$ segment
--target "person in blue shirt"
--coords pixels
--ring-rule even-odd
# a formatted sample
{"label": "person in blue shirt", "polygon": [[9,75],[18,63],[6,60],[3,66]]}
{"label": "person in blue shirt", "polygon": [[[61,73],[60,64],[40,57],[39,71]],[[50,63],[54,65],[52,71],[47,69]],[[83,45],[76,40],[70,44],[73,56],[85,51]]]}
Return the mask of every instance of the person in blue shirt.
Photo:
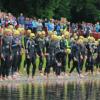
{"label": "person in blue shirt", "polygon": [[37,31],[42,31],[43,28],[42,21],[40,18],[37,23]]}
{"label": "person in blue shirt", "polygon": [[25,29],[28,29],[29,27],[29,22],[30,24],[29,18],[26,18],[25,21]]}
{"label": "person in blue shirt", "polygon": [[33,33],[37,34],[35,33],[37,33],[37,29],[38,23],[35,17],[34,20],[32,22],[32,29]]}
{"label": "person in blue shirt", "polygon": [[28,29],[32,30],[33,29],[32,20],[33,19],[29,19],[28,25]]}
{"label": "person in blue shirt", "polygon": [[25,16],[24,18],[23,14],[22,12],[18,18],[18,23],[23,26],[24,26],[25,22]]}
{"label": "person in blue shirt", "polygon": [[100,25],[98,21],[95,26],[95,28],[96,32],[100,32]]}
{"label": "person in blue shirt", "polygon": [[48,31],[54,31],[54,26],[55,28],[53,21],[54,20],[50,20],[47,25]]}
{"label": "person in blue shirt", "polygon": [[55,27],[55,29],[57,33],[57,35],[61,35],[60,30],[61,28],[60,23],[57,23]]}

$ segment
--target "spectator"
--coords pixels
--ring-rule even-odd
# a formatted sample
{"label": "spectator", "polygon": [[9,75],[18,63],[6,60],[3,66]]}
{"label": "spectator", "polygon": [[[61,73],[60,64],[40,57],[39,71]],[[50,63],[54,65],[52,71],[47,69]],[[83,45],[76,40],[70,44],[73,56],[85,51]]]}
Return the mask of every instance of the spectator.
{"label": "spectator", "polygon": [[18,24],[21,24],[24,28],[25,20],[25,16],[24,18],[23,14],[22,12],[18,18]]}
{"label": "spectator", "polygon": [[38,23],[35,17],[32,21],[32,28],[34,33],[36,34],[37,30],[37,27]]}
{"label": "spectator", "polygon": [[47,25],[48,31],[54,31],[54,26],[53,19],[50,19],[50,20]]}
{"label": "spectator", "polygon": [[96,32],[100,32],[100,25],[98,21],[95,25],[95,28]]}

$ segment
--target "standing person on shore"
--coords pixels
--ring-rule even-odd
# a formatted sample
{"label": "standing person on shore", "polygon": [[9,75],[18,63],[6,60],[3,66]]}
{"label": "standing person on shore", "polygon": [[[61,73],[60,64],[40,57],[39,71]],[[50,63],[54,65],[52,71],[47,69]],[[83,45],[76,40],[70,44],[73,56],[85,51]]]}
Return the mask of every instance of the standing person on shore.
{"label": "standing person on shore", "polygon": [[26,67],[28,78],[30,79],[31,78],[30,75],[30,67],[32,63],[32,77],[33,79],[35,74],[36,68],[36,45],[34,40],[35,36],[35,34],[33,33],[30,34],[30,39],[28,39],[28,41],[26,43],[26,58],[27,56],[26,61],[27,69]]}
{"label": "standing person on shore", "polygon": [[[64,63],[66,62],[64,62],[66,59],[66,52],[68,55],[68,51],[67,53],[66,49],[64,50],[60,48],[60,44],[62,37],[61,36],[57,36],[57,40],[58,44],[57,50],[55,52],[55,73],[58,78],[61,77],[61,73],[63,76],[66,75],[66,69]],[[68,49],[67,48],[67,50],[68,50]]]}
{"label": "standing person on shore", "polygon": [[[71,43],[70,38],[70,34],[67,30],[64,35],[65,35],[66,43],[66,49],[71,49]],[[67,52],[68,58],[68,68],[70,68],[71,57],[71,53],[68,54]]]}
{"label": "standing person on shore", "polygon": [[2,49],[2,33],[0,33],[0,80],[2,80],[2,72],[1,59],[1,55],[2,51],[1,53]]}
{"label": "standing person on shore", "polygon": [[81,64],[80,59],[82,58],[80,44],[81,46],[82,41],[83,40],[80,39],[76,40],[76,42],[73,46],[71,52],[72,50],[73,61],[73,65],[70,71],[70,75],[72,73],[75,68],[76,68],[76,69],[78,73],[79,77],[85,77],[81,74],[80,70],[81,66],[80,67]]}
{"label": "standing person on shore", "polygon": [[[60,41],[60,49],[64,52],[66,52],[66,50],[67,48],[65,35],[66,34],[62,35],[62,37]],[[67,54],[65,53],[65,56],[63,57],[62,66],[61,71],[62,69],[62,74],[66,74],[66,62]]]}
{"label": "standing person on shore", "polygon": [[94,71],[94,58],[95,48],[94,43],[95,39],[94,38],[89,36],[88,39],[88,44],[86,46],[87,50],[87,54],[86,67],[86,75],[90,73],[89,72],[90,70],[92,75]]}
{"label": "standing person on shore", "polygon": [[26,65],[26,58],[27,60],[26,53],[26,44],[27,42],[30,38],[31,30],[26,30],[24,38],[24,47],[25,53],[24,66],[25,69]]}
{"label": "standing person on shore", "polygon": [[96,44],[97,46],[96,54],[97,52],[96,62],[95,60],[96,63],[97,73],[100,73],[100,40],[99,38]]}
{"label": "standing person on shore", "polygon": [[45,45],[46,49],[45,53],[46,61],[46,66],[44,72],[44,76],[45,74],[48,78],[48,72],[50,65],[50,47],[51,39],[51,35],[54,33],[52,32],[48,32],[48,34],[45,39]]}
{"label": "standing person on shore", "polygon": [[51,36],[51,40],[49,45],[48,54],[49,54],[48,65],[46,66],[45,73],[47,74],[47,78],[48,77],[50,73],[50,69],[53,68],[53,73],[55,76],[56,69],[55,58],[55,54],[58,50],[59,52],[60,46],[60,44],[57,39],[57,35],[53,34]]}
{"label": "standing person on shore", "polygon": [[19,76],[18,70],[20,68],[21,58],[21,56],[22,45],[21,41],[20,32],[18,30],[14,30],[13,34],[12,45],[12,59],[13,57],[12,62],[12,75],[14,79],[17,78],[18,74]]}
{"label": "standing person on shore", "polygon": [[87,57],[87,50],[85,45],[84,38],[85,37],[81,36],[78,38],[82,40],[81,46],[80,44],[81,50],[81,56],[82,54],[80,61],[80,70],[82,73],[84,63]]}
{"label": "standing person on shore", "polygon": [[35,39],[36,46],[36,50],[37,54],[39,57],[39,66],[38,66],[40,74],[43,75],[43,71],[42,70],[44,62],[45,48],[45,32],[43,30],[42,32],[38,32],[38,33]]}
{"label": "standing person on shore", "polygon": [[20,28],[16,29],[20,32],[20,35],[18,36],[20,43],[19,55],[19,59],[18,63],[19,61],[18,66],[18,73],[20,76],[20,71],[21,65],[23,58],[22,60],[23,56],[24,51],[23,53],[24,49],[24,41],[25,33],[25,29],[23,28],[18,27]]}
{"label": "standing person on shore", "polygon": [[12,46],[11,48],[12,42],[12,31],[9,29],[5,29],[3,35],[4,33],[2,41],[1,54],[1,65],[2,69],[1,67],[2,75],[2,79],[7,80],[12,78],[9,76],[11,67],[12,55]]}
{"label": "standing person on shore", "polygon": [[70,60],[70,55],[67,51],[69,48],[70,50],[70,42],[69,44],[70,40],[69,41],[70,37],[70,33],[67,31],[66,30],[62,36],[62,39],[60,41],[60,45],[61,51],[62,49],[65,53],[65,56],[63,57],[62,64],[62,72],[66,75],[67,75],[66,72],[66,66],[67,66],[66,64],[67,62],[66,63],[67,57],[68,54],[68,69],[70,67],[70,63],[71,59]]}

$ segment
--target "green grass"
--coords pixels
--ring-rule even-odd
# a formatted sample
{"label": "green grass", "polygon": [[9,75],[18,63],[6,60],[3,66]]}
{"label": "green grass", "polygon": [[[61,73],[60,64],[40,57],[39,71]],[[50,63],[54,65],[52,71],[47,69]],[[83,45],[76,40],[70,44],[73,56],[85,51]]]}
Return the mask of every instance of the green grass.
{"label": "green grass", "polygon": [[[25,53],[24,53],[23,53],[22,57],[21,68],[20,66],[20,71],[22,74],[26,74],[26,71],[24,71],[24,63],[25,57]],[[66,68],[66,72],[69,72],[71,67],[73,64],[73,62],[71,60],[70,68],[68,68],[68,55],[66,60],[67,60]],[[38,55],[37,57],[36,62],[37,69],[36,67],[36,72],[38,72],[39,59]],[[44,56],[44,58],[43,71],[45,69],[46,65],[46,58]],[[83,69],[83,73],[85,70],[85,65],[86,61],[84,61]],[[22,43],[24,46],[24,36],[22,39]],[[32,66],[31,64],[30,71],[32,70]],[[24,52],[24,50],[22,51]],[[76,70],[75,71],[76,73]]]}
{"label": "green grass", "polygon": [[[25,54],[23,54],[22,59],[20,70],[21,73],[25,75],[26,75],[26,71],[24,70],[24,66]],[[73,62],[71,60],[70,67],[69,69],[68,66],[68,55],[67,57],[66,61],[67,59],[66,68],[66,72],[69,72],[71,68],[71,67],[73,64]],[[39,59],[38,55],[36,61],[36,67],[37,65],[36,70],[36,74],[38,71]],[[46,58],[44,56],[44,58],[43,71],[45,69],[46,65]],[[84,60],[83,71],[85,71],[85,64],[86,60],[85,62]],[[30,71],[31,73],[32,67],[32,66],[31,64]],[[75,71],[76,73],[76,70]]]}

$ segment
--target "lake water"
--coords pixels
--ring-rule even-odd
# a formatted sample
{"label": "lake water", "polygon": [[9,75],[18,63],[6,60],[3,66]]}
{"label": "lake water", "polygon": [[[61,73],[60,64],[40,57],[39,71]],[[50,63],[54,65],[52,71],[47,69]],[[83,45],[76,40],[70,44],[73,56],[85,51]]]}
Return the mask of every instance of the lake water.
{"label": "lake water", "polygon": [[71,82],[69,83],[65,82],[67,83],[62,82],[54,83],[55,84],[46,82],[37,84],[31,83],[17,83],[19,82],[0,84],[0,100],[100,100],[100,81],[94,81],[96,82],[90,81],[87,82]]}

